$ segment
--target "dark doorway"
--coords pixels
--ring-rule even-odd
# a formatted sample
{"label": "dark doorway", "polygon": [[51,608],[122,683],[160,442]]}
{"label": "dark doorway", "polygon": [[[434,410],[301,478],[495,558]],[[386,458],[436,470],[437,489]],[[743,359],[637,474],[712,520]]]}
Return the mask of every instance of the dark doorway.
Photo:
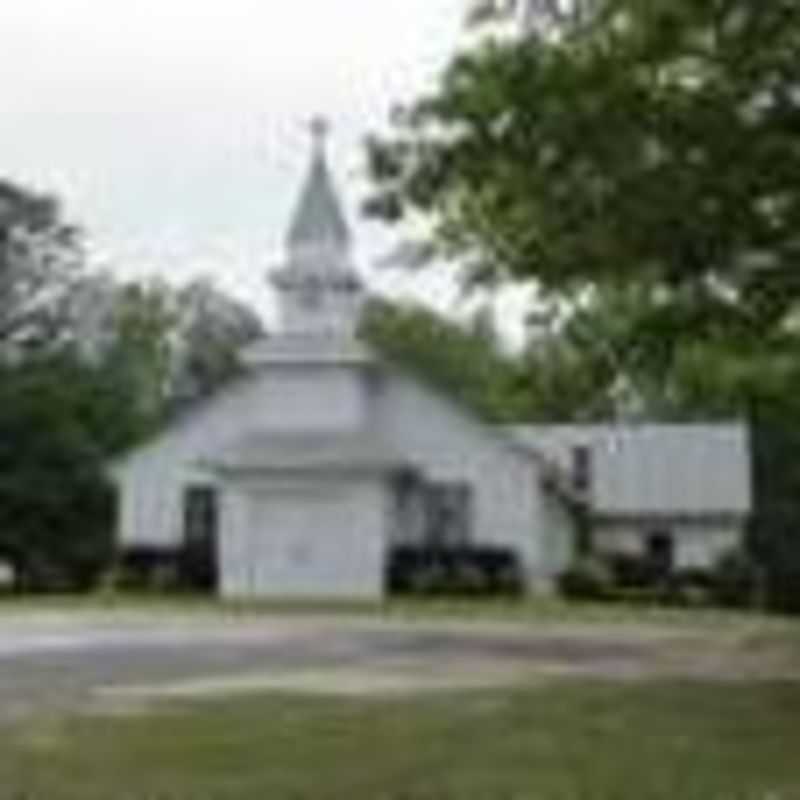
{"label": "dark doorway", "polygon": [[674,570],[675,556],[675,550],[674,537],[670,531],[658,529],[649,533],[647,540],[647,560],[658,577],[668,576]]}
{"label": "dark doorway", "polygon": [[217,546],[219,520],[218,493],[216,487],[203,485],[188,486],[184,493],[183,504],[183,513],[184,527],[180,571],[181,584],[187,588],[198,591],[212,592],[216,590],[218,581]]}
{"label": "dark doorway", "polygon": [[590,447],[582,445],[573,447],[572,454],[572,468],[573,484],[576,491],[583,492],[590,492],[592,485],[592,452]]}

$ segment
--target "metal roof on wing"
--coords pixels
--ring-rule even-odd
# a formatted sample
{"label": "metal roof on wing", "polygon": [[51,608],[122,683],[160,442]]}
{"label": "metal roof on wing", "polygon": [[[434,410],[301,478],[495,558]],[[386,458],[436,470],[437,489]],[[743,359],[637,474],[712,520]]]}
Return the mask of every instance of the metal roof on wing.
{"label": "metal roof on wing", "polygon": [[563,475],[570,475],[575,447],[588,447],[591,455],[591,482],[587,498],[594,514],[610,516],[683,516],[748,515],[753,507],[750,442],[746,424],[734,422],[715,424],[645,424],[553,425],[513,426],[512,431],[518,440],[537,450],[559,467]]}

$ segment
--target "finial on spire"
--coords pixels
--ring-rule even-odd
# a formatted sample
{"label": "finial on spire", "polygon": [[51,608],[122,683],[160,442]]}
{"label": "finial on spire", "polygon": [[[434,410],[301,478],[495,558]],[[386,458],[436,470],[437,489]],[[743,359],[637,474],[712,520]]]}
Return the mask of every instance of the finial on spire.
{"label": "finial on spire", "polygon": [[323,149],[331,129],[330,121],[324,115],[316,115],[311,119],[310,126],[313,141],[316,149],[321,150]]}

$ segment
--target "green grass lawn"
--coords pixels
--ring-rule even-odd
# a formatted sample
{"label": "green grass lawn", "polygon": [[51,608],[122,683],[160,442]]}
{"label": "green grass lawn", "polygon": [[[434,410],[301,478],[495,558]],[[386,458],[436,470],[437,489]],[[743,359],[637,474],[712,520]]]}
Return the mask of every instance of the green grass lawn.
{"label": "green grass lawn", "polygon": [[0,731],[0,797],[18,800],[272,800],[312,798],[407,800],[596,800],[793,800],[800,797],[800,684],[749,684],[745,685],[558,683],[546,687],[423,697],[411,700],[357,700],[263,697],[174,706],[144,716],[38,719]]}

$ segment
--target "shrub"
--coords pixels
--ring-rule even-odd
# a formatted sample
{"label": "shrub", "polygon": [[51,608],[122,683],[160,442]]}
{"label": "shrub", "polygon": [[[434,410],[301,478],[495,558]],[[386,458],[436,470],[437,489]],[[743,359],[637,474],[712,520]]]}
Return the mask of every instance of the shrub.
{"label": "shrub", "polygon": [[176,592],[182,588],[180,576],[180,571],[177,565],[173,564],[158,564],[151,572],[148,577],[147,589],[157,594]]}
{"label": "shrub", "polygon": [[669,581],[663,588],[659,595],[660,603],[667,606],[676,606],[686,608],[698,608],[713,605],[714,596],[712,590],[698,583],[675,581]]}
{"label": "shrub", "polygon": [[800,615],[800,567],[790,564],[785,566],[773,568],[767,575],[766,598],[769,609],[779,613]]}
{"label": "shrub", "polygon": [[491,591],[496,594],[513,597],[517,597],[523,595],[525,591],[525,579],[522,568],[516,558],[513,562],[501,567],[492,573],[490,577],[491,583]]}
{"label": "shrub", "polygon": [[684,568],[675,570],[664,580],[659,585],[660,601],[666,605],[686,607],[700,607],[712,605],[714,601],[714,578],[711,570],[696,568]]}
{"label": "shrub", "polygon": [[652,588],[658,581],[660,576],[653,567],[651,560],[643,556],[624,553],[615,553],[606,557],[606,562],[611,570],[615,586],[626,589],[641,589]]}
{"label": "shrub", "polygon": [[141,547],[135,549],[131,549],[124,553],[105,578],[106,587],[114,591],[153,592],[153,593],[174,591],[180,587],[180,575],[181,555],[178,551]]}
{"label": "shrub", "polygon": [[79,588],[74,577],[63,564],[43,557],[37,554],[36,556],[29,556],[22,567],[18,568],[16,573],[15,588],[24,593],[41,594],[65,594],[73,592]]}
{"label": "shrub", "polygon": [[96,595],[103,597],[111,597],[115,595],[126,588],[125,585],[126,577],[124,569],[120,566],[115,564],[101,573],[96,582],[94,588]]}
{"label": "shrub", "polygon": [[712,569],[695,567],[675,569],[671,577],[673,583],[683,588],[700,588],[708,590],[712,590],[714,583],[714,575]]}
{"label": "shrub", "polygon": [[797,521],[800,516],[800,512],[795,504],[786,503],[769,509],[768,513],[762,513],[756,518],[753,531],[753,542],[758,559],[764,570],[764,602],[769,609],[779,613],[800,614],[800,535],[797,530]]}
{"label": "shrub", "polygon": [[514,550],[506,548],[475,546],[456,548],[433,548],[422,546],[399,546],[392,549],[387,568],[387,581],[390,591],[397,593],[468,595],[519,595],[524,589],[523,571]]}
{"label": "shrub", "polygon": [[425,595],[441,593],[445,590],[448,582],[448,576],[446,571],[440,564],[432,563],[425,565],[420,565],[412,571],[408,578],[407,587],[413,594]]}
{"label": "shrub", "polygon": [[744,608],[753,606],[760,581],[760,575],[758,567],[747,554],[738,550],[724,553],[719,559],[713,571],[713,593],[715,601],[724,607],[737,608]]}
{"label": "shrub", "polygon": [[486,594],[490,585],[490,578],[486,571],[476,564],[466,561],[455,565],[453,577],[453,590],[458,593],[473,594]]}
{"label": "shrub", "polygon": [[585,557],[578,561],[561,575],[559,582],[559,587],[562,594],[569,599],[594,600],[607,599],[611,594],[614,583],[614,578],[611,570],[607,563],[596,557]]}

